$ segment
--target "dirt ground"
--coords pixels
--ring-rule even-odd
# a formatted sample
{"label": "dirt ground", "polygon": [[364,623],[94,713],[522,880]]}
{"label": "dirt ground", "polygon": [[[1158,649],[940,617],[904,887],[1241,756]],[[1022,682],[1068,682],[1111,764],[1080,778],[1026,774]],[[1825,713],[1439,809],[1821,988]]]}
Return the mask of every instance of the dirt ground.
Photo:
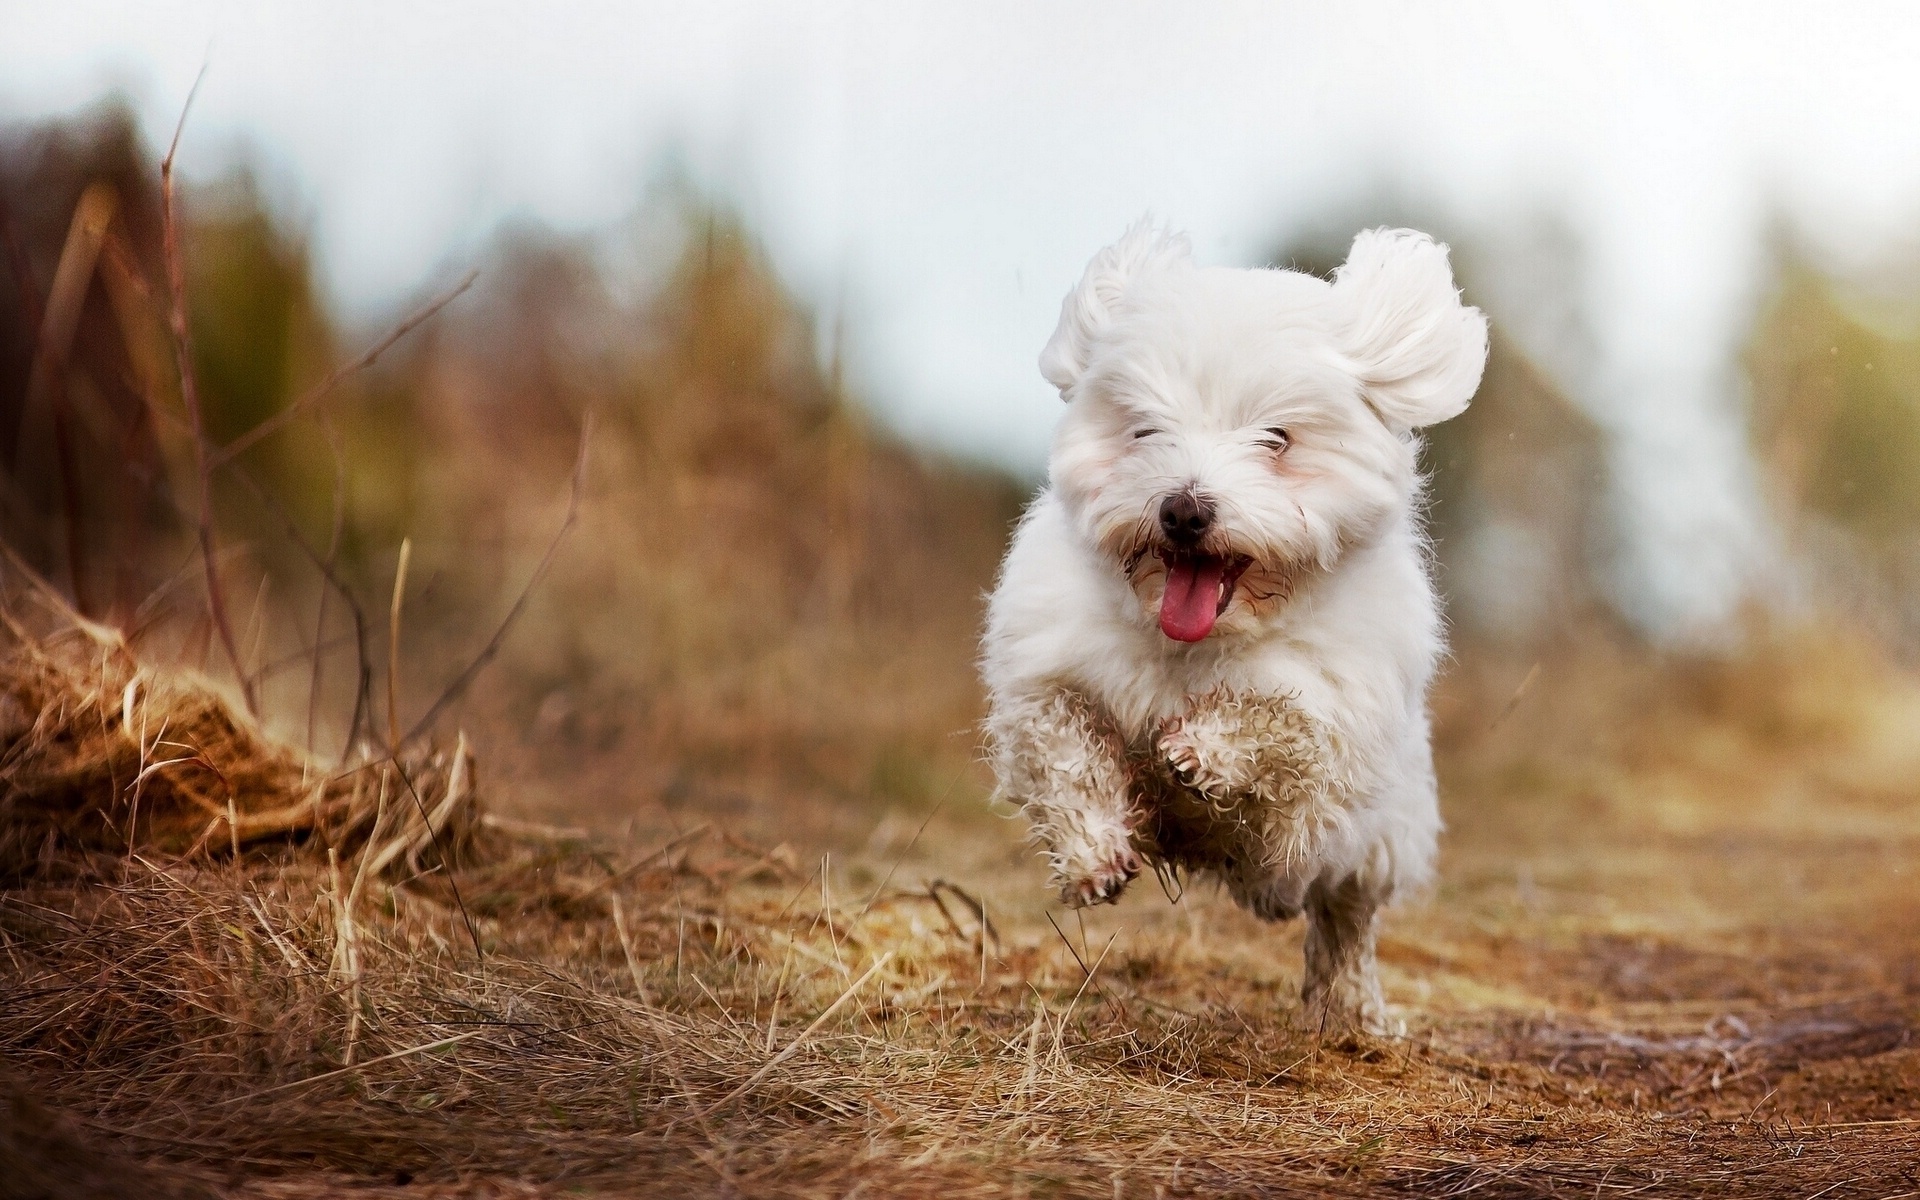
{"label": "dirt ground", "polygon": [[1919,689],[1841,647],[1796,641],[1731,664],[1633,669],[1600,654],[1523,672],[1513,663],[1459,671],[1437,699],[1448,829],[1437,891],[1389,915],[1380,941],[1386,989],[1405,1038],[1331,1041],[1291,1030],[1301,929],[1260,925],[1197,880],[1181,892],[1142,879],[1118,906],[1077,913],[1052,908],[1016,823],[990,813],[966,770],[926,806],[880,810],[750,778],[637,806],[609,804],[583,758],[578,790],[517,806],[505,772],[482,792],[497,818],[450,877],[433,866],[348,889],[309,844],[260,846],[243,854],[97,856],[0,892],[6,994],[0,1025],[12,1106],[0,1149],[5,1196],[1044,1195],[1902,1196],[1920,1194],[1920,890]]}

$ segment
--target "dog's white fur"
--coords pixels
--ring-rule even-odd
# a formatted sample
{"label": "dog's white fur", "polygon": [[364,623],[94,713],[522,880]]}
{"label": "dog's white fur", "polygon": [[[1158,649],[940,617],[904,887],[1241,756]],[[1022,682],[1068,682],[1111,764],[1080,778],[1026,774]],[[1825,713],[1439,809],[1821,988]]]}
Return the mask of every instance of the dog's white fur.
{"label": "dog's white fur", "polygon": [[[1422,535],[1417,430],[1461,413],[1478,386],[1487,351],[1486,319],[1458,299],[1445,246],[1409,229],[1363,231],[1331,283],[1300,272],[1196,267],[1185,239],[1142,222],[1091,261],[1039,363],[1067,404],[1050,457],[1050,482],[1020,524],[991,603],[982,667],[992,706],[987,728],[1002,794],[1024,806],[1068,904],[1113,900],[1145,861],[1214,872],[1241,902],[1267,918],[1309,915],[1304,1020],[1382,1029],[1385,1019],[1372,962],[1372,920],[1379,904],[1429,878],[1439,822],[1425,695],[1444,641]],[[1157,622],[1168,577],[1159,506],[1184,490],[1216,506],[1204,550],[1245,567],[1211,631],[1197,642],[1176,641]]]}

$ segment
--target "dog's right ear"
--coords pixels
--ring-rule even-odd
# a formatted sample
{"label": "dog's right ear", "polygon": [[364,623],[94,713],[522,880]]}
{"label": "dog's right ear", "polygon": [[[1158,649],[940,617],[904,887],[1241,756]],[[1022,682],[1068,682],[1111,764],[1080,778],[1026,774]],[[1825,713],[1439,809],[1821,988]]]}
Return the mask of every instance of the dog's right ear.
{"label": "dog's right ear", "polygon": [[1190,245],[1186,237],[1155,225],[1149,217],[1144,217],[1129,228],[1119,241],[1099,252],[1089,264],[1079,284],[1064,299],[1059,324],[1039,358],[1040,373],[1067,398],[1070,389],[1085,370],[1091,345],[1111,320],[1129,285],[1142,271],[1190,259]]}
{"label": "dog's right ear", "polygon": [[1488,321],[1479,309],[1463,304],[1451,270],[1448,246],[1414,230],[1379,228],[1358,234],[1346,262],[1335,273],[1332,292],[1337,308],[1336,325],[1344,358],[1361,382],[1368,400],[1385,425],[1399,433],[1441,422],[1463,412],[1479,385],[1488,355]]}

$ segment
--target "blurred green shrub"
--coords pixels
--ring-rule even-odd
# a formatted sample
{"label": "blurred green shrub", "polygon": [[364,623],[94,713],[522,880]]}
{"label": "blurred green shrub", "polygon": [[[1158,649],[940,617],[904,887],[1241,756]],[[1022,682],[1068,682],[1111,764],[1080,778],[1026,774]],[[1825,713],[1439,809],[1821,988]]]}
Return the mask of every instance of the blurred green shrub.
{"label": "blurred green shrub", "polygon": [[1906,657],[1920,655],[1920,318],[1920,292],[1873,293],[1822,274],[1802,259],[1789,258],[1770,301],[1759,317],[1746,359],[1752,392],[1751,436],[1754,452],[1798,572],[1800,588],[1820,604],[1838,608],[1875,631]]}

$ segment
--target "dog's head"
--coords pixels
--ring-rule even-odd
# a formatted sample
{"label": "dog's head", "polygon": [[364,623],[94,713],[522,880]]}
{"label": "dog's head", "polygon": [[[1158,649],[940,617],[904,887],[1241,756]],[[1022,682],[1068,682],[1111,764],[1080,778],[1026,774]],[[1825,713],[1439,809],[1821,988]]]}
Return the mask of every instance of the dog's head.
{"label": "dog's head", "polygon": [[1332,571],[1350,547],[1363,542],[1411,505],[1417,490],[1417,430],[1461,413],[1478,386],[1487,353],[1487,320],[1458,299],[1445,246],[1409,229],[1363,231],[1331,283],[1300,272],[1195,267],[1186,240],[1142,223],[1096,257],[1064,304],[1058,328],[1040,358],[1042,372],[1069,404],[1050,458],[1051,480],[1082,538],[1114,562],[1166,636],[1186,643],[1254,627],[1284,602],[1306,573]]}

